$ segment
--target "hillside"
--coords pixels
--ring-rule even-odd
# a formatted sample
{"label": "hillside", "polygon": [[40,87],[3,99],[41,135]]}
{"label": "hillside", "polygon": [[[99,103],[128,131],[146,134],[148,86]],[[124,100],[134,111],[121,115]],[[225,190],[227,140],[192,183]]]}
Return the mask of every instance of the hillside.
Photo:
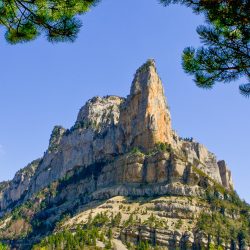
{"label": "hillside", "polygon": [[224,161],[218,161],[213,153],[209,152],[206,147],[190,138],[180,138],[172,128],[170,115],[161,81],[159,77],[153,60],[149,60],[136,71],[129,95],[125,98],[115,96],[95,97],[88,101],[80,110],[75,124],[69,130],[57,125],[52,132],[48,149],[42,158],[34,161],[17,173],[12,181],[0,183],[0,238],[3,249],[145,249],[250,249],[250,206],[241,200],[234,190],[231,172]]}

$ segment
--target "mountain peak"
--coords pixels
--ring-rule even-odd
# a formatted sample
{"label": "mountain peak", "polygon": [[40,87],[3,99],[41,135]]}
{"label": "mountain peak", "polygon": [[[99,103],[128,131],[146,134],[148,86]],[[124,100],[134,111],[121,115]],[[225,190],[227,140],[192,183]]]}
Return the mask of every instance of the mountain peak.
{"label": "mountain peak", "polygon": [[135,95],[139,92],[142,91],[143,88],[148,88],[149,86],[149,84],[156,83],[159,81],[151,81],[150,78],[153,77],[156,79],[160,79],[158,75],[155,62],[153,59],[149,59],[149,60],[137,69],[135,75],[134,79],[132,83],[130,91],[130,95]]}
{"label": "mountain peak", "polygon": [[[32,244],[49,234],[62,239],[60,232],[65,229],[72,231],[72,237],[84,239],[86,237],[77,237],[80,228],[87,238],[95,231],[85,233],[90,228],[105,235],[112,227],[112,235],[127,245],[137,245],[144,241],[152,244],[152,249],[156,245],[166,249],[206,249],[218,241],[218,236],[226,249],[242,249],[242,239],[236,248],[236,235],[249,235],[250,227],[246,228],[250,219],[250,208],[237,197],[233,190],[232,174],[224,161],[217,161],[216,156],[207,150],[206,147],[190,138],[181,138],[171,129],[171,121],[162,83],[153,60],[149,60],[136,71],[129,95],[125,98],[115,96],[95,97],[89,100],[80,110],[75,125],[68,130],[56,125],[52,133],[49,146],[42,159],[33,162],[17,173],[12,181],[0,183],[0,249],[1,241],[10,242],[15,249],[30,249]],[[223,234],[219,235],[210,228],[220,228],[223,224]],[[55,240],[42,240],[42,243],[54,244]],[[243,242],[248,247],[250,240],[250,236]],[[67,246],[64,239],[59,246]],[[106,221],[105,224],[93,223],[97,221]],[[103,248],[107,242],[104,236]],[[46,249],[40,246],[32,249]],[[230,239],[231,231],[235,236]],[[55,249],[54,245],[48,249]],[[98,229],[93,227],[98,224]],[[107,218],[112,218],[110,222]]]}
{"label": "mountain peak", "polygon": [[131,147],[137,147],[147,151],[152,149],[156,143],[161,142],[171,144],[172,138],[171,120],[169,111],[167,105],[163,87],[161,80],[157,72],[154,60],[150,59],[137,70],[132,84],[130,94],[125,103],[124,108],[121,113],[121,123],[127,139],[127,144]]}
{"label": "mountain peak", "polygon": [[154,59],[149,59],[137,69],[136,74],[140,74],[140,73],[148,71],[154,69],[156,72],[156,63]]}

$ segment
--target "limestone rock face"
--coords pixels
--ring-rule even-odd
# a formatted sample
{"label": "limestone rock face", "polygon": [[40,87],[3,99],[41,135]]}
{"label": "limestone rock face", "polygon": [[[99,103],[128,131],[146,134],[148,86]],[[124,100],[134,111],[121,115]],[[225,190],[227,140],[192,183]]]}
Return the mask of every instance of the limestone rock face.
{"label": "limestone rock face", "polygon": [[121,103],[124,102],[124,98],[122,98],[115,96],[108,96],[104,98],[99,97],[95,97],[88,101],[80,110],[77,118],[76,125],[77,126],[82,127],[87,126],[91,126],[93,130],[101,131],[103,129],[110,125],[116,125],[118,122],[120,114],[120,110],[119,108]]}
{"label": "limestone rock face", "polygon": [[19,200],[22,196],[24,196],[28,189],[30,184],[31,179],[35,172],[40,161],[40,159],[34,161],[29,164],[24,168],[18,171],[15,175],[12,181],[5,183],[5,184],[0,191],[0,210],[7,207],[12,203]]}
{"label": "limestone rock face", "polygon": [[203,145],[199,143],[192,141],[185,141],[181,140],[179,143],[188,161],[190,162],[207,174],[219,183],[222,184],[221,175],[221,174],[217,161],[216,157],[213,153],[209,152],[207,148]]}
{"label": "limestone rock face", "polygon": [[118,119],[120,112],[120,106],[124,99],[119,97],[108,96],[103,98],[99,97],[95,97],[88,101],[79,112],[76,123],[70,130],[66,130],[62,135],[60,132],[60,143],[55,145],[57,150],[48,150],[45,154],[42,162],[37,170],[30,188],[28,197],[53,181],[63,177],[68,171],[76,167],[87,166],[98,161],[106,161],[115,154],[122,153],[124,140],[117,126]]}
{"label": "limestone rock face", "polygon": [[70,129],[65,129],[57,125],[52,132],[48,149],[41,160],[32,165],[29,172],[19,171],[12,181],[4,185],[0,185],[0,208],[3,212],[9,205],[26,200],[55,181],[61,180],[68,174],[77,170],[84,172],[81,184],[74,192],[86,193],[85,199],[92,199],[120,194],[125,195],[131,194],[140,195],[163,195],[169,193],[183,195],[199,195],[200,191],[197,185],[206,182],[198,176],[193,167],[201,171],[218,183],[229,189],[233,187],[231,175],[224,162],[217,163],[215,155],[211,153],[202,145],[192,140],[183,140],[172,130],[170,114],[165,97],[162,83],[157,73],[154,60],[150,60],[137,70],[131,88],[130,93],[127,98],[123,98],[115,96],[95,97],[89,100],[80,110],[75,125]]}
{"label": "limestone rock face", "polygon": [[[78,216],[84,216],[88,221],[92,213],[113,218],[120,213],[121,222],[119,226],[111,223],[114,236],[125,242],[137,245],[142,241],[168,249],[206,249],[209,242],[213,244],[218,241],[236,244],[235,239],[229,241],[229,234],[223,232],[226,238],[222,238],[215,232],[214,238],[210,237],[212,225],[208,227],[208,235],[204,234],[203,230],[197,227],[203,220],[202,214],[221,213],[220,217],[213,217],[219,220],[223,215],[227,219],[240,220],[234,229],[238,229],[249,221],[248,210],[241,206],[237,197],[232,191],[233,185],[231,173],[224,161],[217,161],[216,156],[203,145],[190,138],[180,138],[176,132],[172,130],[170,114],[165,97],[162,83],[157,73],[154,61],[150,60],[136,71],[129,95],[125,98],[115,96],[95,97],[91,99],[80,109],[75,123],[69,130],[56,125],[52,132],[48,148],[42,159],[33,162],[16,174],[13,180],[0,183],[0,240],[10,239],[15,249],[27,249],[27,243],[32,244],[52,232],[59,232],[64,223],[68,230],[74,232],[78,225],[84,225],[84,220],[78,220]],[[16,240],[12,242],[13,230],[22,221],[33,230],[25,236],[21,228],[19,236],[15,234]],[[223,249],[241,249],[220,244]],[[68,217],[69,213],[71,217],[72,227],[68,228]],[[107,225],[103,224],[98,229],[107,231]],[[228,228],[227,232],[237,232]],[[228,226],[235,223],[227,222]]]}
{"label": "limestone rock face", "polygon": [[148,62],[138,69],[132,84],[130,94],[121,109],[120,124],[124,132],[126,139],[126,146],[138,147],[149,151],[157,142],[162,142],[171,144],[172,139],[172,135],[170,114],[167,106],[163,88],[161,81],[156,71],[154,60],[149,60]]}

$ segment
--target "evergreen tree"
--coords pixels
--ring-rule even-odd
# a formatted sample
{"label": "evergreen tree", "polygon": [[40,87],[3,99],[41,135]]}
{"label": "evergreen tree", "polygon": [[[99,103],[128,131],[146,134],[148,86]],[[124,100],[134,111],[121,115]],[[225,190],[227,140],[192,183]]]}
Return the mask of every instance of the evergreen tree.
{"label": "evergreen tree", "polygon": [[190,47],[186,48],[183,53],[183,67],[186,72],[194,76],[197,86],[204,88],[212,88],[215,82],[223,82],[225,83],[233,81],[241,77],[246,78],[246,82],[239,86],[240,91],[243,95],[248,96],[250,95],[250,14],[250,1],[248,0],[191,0],[159,0],[165,6],[171,3],[180,3],[192,8],[198,14],[203,13],[206,18],[207,25],[202,25],[197,28],[197,31],[204,46],[197,49]]}
{"label": "evergreen tree", "polygon": [[109,240],[111,240],[113,237],[113,233],[111,228],[109,228],[108,231],[107,235]]}
{"label": "evergreen tree", "polygon": [[122,216],[120,212],[114,216],[111,221],[112,226],[114,227],[115,226],[119,226],[121,222]]}
{"label": "evergreen tree", "polygon": [[149,250],[150,248],[150,247],[147,241],[143,242],[145,241],[140,241],[137,247],[136,246],[136,250]]}
{"label": "evergreen tree", "polygon": [[105,250],[113,249],[112,248],[112,244],[110,240],[108,240],[105,245]]}
{"label": "evergreen tree", "polygon": [[60,41],[74,41],[81,25],[81,21],[74,16],[87,12],[91,6],[95,5],[98,1],[94,0],[53,0],[0,0],[0,25],[4,26],[7,30],[5,36],[8,42],[14,44],[20,42],[29,41],[38,37],[41,33],[45,33],[49,41],[53,42]]}

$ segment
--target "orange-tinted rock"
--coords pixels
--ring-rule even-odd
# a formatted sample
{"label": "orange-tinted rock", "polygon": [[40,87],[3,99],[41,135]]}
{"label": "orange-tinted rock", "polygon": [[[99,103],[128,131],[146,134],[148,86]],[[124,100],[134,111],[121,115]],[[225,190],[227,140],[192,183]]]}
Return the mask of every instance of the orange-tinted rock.
{"label": "orange-tinted rock", "polygon": [[138,147],[147,151],[153,148],[156,143],[161,142],[168,143],[170,144],[172,140],[172,135],[170,114],[167,106],[162,83],[156,71],[154,60],[150,60],[137,70],[131,89],[130,94],[121,109],[120,120],[120,124],[125,135],[126,140],[125,144],[129,147]]}

